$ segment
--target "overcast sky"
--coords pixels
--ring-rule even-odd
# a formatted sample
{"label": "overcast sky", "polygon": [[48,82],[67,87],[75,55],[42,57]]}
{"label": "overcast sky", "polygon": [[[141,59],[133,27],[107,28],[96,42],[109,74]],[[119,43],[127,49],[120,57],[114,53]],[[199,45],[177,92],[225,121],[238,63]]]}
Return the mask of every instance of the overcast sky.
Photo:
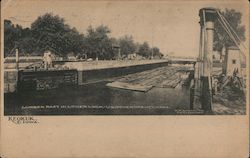
{"label": "overcast sky", "polygon": [[146,41],[151,45],[159,47],[162,53],[167,54],[171,52],[178,56],[194,56],[198,55],[199,43],[199,33],[200,29],[199,24],[199,18],[198,13],[200,8],[207,7],[214,7],[222,9],[228,8],[243,12],[243,19],[245,26],[248,19],[248,5],[247,1],[223,1],[219,2],[213,1],[191,1],[187,2],[181,1],[158,1],[154,2],[148,1],[138,1],[134,2],[130,1],[122,1],[116,2],[100,1],[96,2],[72,0],[56,1],[45,0],[41,1],[23,0],[7,0],[2,6],[3,15],[5,19],[10,19],[13,23],[22,25],[24,27],[30,27],[30,24],[39,16],[49,12],[64,18],[66,23],[72,27],[76,27],[79,32],[86,33],[87,26],[91,25],[95,27],[102,24],[107,26],[112,30],[111,37],[120,37],[127,34],[132,35],[135,41],[140,42]]}

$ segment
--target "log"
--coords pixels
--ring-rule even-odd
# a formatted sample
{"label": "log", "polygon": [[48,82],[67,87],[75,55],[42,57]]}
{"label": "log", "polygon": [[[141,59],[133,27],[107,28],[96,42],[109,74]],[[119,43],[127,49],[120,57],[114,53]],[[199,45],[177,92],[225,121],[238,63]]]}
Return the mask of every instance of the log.
{"label": "log", "polygon": [[148,86],[137,84],[133,84],[125,83],[116,81],[111,83],[105,84],[109,87],[124,89],[137,91],[146,92],[152,88],[154,86]]}

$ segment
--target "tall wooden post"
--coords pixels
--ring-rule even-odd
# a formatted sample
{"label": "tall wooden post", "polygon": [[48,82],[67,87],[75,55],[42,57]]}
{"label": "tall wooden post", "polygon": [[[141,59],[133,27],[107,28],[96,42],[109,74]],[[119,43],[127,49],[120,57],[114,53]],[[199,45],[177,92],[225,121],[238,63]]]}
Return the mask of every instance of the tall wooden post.
{"label": "tall wooden post", "polygon": [[19,54],[18,49],[15,49],[16,55],[16,68],[18,72],[19,66]]}
{"label": "tall wooden post", "polygon": [[15,79],[16,77],[14,85],[13,88],[14,86],[14,91],[17,91],[18,87],[17,89],[18,84],[17,86],[18,82],[19,68],[19,52],[18,48],[15,49],[16,57],[16,71],[14,71],[15,75]]}
{"label": "tall wooden post", "polygon": [[203,46],[202,57],[203,60],[201,78],[201,101],[202,109],[206,111],[211,111],[212,109],[212,74],[213,58],[212,60],[213,52],[213,47],[214,27],[214,23],[216,16],[216,14],[215,9],[211,8],[203,8],[199,10],[200,21],[201,27],[204,40],[204,42],[202,42]]}

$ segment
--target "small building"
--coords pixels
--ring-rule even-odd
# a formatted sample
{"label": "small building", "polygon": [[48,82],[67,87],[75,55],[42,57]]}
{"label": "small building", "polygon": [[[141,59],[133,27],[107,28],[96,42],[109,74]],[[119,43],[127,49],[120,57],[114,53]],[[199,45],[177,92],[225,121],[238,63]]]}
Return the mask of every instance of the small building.
{"label": "small building", "polygon": [[228,47],[226,51],[225,60],[223,68],[223,73],[227,76],[233,76],[234,73],[238,73],[238,75],[241,75],[241,67],[240,54],[240,50],[236,47]]}

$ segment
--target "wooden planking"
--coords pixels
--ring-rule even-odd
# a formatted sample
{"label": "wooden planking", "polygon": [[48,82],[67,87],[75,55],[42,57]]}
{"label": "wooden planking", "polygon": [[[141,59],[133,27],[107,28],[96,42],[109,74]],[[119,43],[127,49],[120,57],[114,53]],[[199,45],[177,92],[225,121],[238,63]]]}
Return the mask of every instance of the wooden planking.
{"label": "wooden planking", "polygon": [[110,87],[124,89],[137,91],[146,92],[152,88],[152,86],[148,86],[137,84],[131,84],[122,82],[114,81],[116,82],[109,83],[106,85]]}
{"label": "wooden planking", "polygon": [[169,88],[176,88],[174,87],[180,88],[185,82],[185,80],[187,80],[189,76],[189,70],[191,69],[183,66],[179,66],[181,67],[162,67],[151,70],[141,72],[128,75],[125,76],[119,79],[118,79],[114,82],[107,84],[107,86],[112,87],[127,89],[132,90],[143,91],[147,91],[151,89],[152,87]]}

